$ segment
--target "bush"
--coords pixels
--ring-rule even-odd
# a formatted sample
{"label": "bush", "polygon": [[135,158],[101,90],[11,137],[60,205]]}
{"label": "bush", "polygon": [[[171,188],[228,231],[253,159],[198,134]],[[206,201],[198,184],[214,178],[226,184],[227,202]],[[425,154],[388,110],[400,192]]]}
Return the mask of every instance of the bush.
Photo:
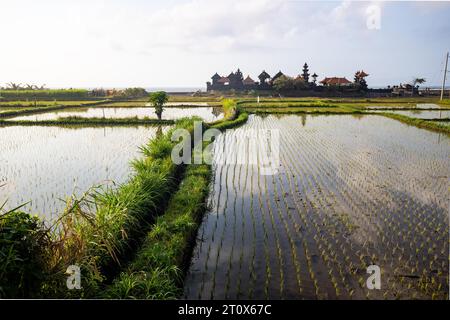
{"label": "bush", "polygon": [[41,284],[45,277],[46,256],[44,251],[47,246],[47,235],[37,217],[33,217],[23,212],[12,212],[4,215],[0,215],[0,298],[14,298],[35,297],[39,295]]}

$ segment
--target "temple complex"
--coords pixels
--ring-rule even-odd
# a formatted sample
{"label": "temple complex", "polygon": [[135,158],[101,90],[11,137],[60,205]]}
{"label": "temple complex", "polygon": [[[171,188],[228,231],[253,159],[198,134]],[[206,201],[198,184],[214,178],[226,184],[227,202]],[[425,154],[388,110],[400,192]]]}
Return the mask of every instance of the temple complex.
{"label": "temple complex", "polygon": [[223,91],[234,90],[239,91],[262,90],[272,90],[274,84],[277,79],[284,78],[302,82],[304,84],[301,88],[306,89],[315,90],[315,88],[319,89],[321,87],[351,87],[357,85],[363,88],[367,88],[365,78],[369,75],[362,70],[356,72],[354,83],[343,77],[326,77],[318,83],[317,82],[318,75],[314,73],[310,75],[308,64],[305,63],[300,74],[295,77],[290,77],[284,74],[281,70],[274,75],[273,77],[264,70],[257,77],[258,81],[255,80],[248,75],[244,78],[243,74],[239,68],[234,72],[232,72],[226,76],[222,76],[216,73],[211,77],[211,81],[207,81],[207,91]]}

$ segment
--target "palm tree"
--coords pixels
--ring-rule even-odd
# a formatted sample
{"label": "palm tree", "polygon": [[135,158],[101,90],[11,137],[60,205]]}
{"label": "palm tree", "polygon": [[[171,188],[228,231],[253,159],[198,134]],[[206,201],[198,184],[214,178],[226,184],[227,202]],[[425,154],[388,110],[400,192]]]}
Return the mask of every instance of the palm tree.
{"label": "palm tree", "polygon": [[419,88],[419,84],[420,85],[426,82],[426,79],[424,78],[414,78],[412,82],[412,87],[413,85],[412,92],[412,96],[414,92],[414,89],[417,85],[417,92]]}
{"label": "palm tree", "polygon": [[12,82],[8,82],[10,83],[7,83],[7,88],[11,90],[18,90],[22,89],[22,88],[21,84],[17,84]]}

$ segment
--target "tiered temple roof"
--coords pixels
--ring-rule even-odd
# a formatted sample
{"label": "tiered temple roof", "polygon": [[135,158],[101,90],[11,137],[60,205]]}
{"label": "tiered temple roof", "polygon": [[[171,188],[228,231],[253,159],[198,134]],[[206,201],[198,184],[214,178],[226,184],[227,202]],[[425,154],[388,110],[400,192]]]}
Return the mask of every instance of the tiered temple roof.
{"label": "tiered temple roof", "polygon": [[369,74],[365,73],[362,69],[361,71],[359,71],[355,74],[359,77],[362,78],[369,76]]}
{"label": "tiered temple roof", "polygon": [[275,81],[276,79],[282,76],[284,76],[284,75],[281,71],[281,69],[271,80],[271,82]]}
{"label": "tiered temple roof", "polygon": [[246,85],[253,85],[257,83],[248,75],[243,81],[243,84]]}

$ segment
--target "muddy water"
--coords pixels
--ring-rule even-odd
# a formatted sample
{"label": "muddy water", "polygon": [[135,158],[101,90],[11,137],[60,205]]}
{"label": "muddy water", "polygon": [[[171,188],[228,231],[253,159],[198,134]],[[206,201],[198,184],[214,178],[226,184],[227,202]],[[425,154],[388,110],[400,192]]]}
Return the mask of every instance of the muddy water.
{"label": "muddy water", "polygon": [[[281,138],[278,174],[261,175],[261,165],[235,165],[218,161],[227,139],[219,139],[215,145],[217,164],[213,166],[214,176],[209,202],[210,208],[200,228],[191,266],[185,284],[185,297],[195,299],[246,298],[338,299],[448,298],[448,208],[447,191],[449,172],[450,140],[444,136],[406,125],[391,119],[375,116],[339,116],[251,116],[248,123],[240,129],[227,132],[226,136],[239,137],[244,129],[279,129]],[[367,266],[377,264],[382,271],[381,290],[368,290],[366,286]],[[236,154],[254,154],[258,163],[265,159],[242,145]]]}
{"label": "muddy water", "polygon": [[11,209],[17,206],[30,201],[23,209],[50,219],[61,213],[65,206],[64,200],[74,192],[79,195],[95,185],[102,185],[113,186],[113,182],[120,183],[128,179],[130,172],[129,161],[134,158],[140,156],[138,147],[148,142],[156,133],[159,127],[132,127],[84,128],[80,129],[53,127],[20,127],[13,126],[0,128],[0,187],[0,203],[8,201],[6,207]]}
{"label": "muddy water", "polygon": [[[146,117],[151,118],[156,118],[155,109],[151,107],[121,108],[109,108],[94,107],[90,108],[81,108],[67,109],[58,111],[15,117],[10,120],[26,120],[31,121],[54,120],[59,118],[73,116],[85,118],[112,118],[117,119],[121,118],[134,117],[142,118]],[[208,122],[216,121],[223,117],[223,109],[218,107],[179,108],[172,107],[164,109],[162,118],[172,120],[187,117],[197,116]]]}

